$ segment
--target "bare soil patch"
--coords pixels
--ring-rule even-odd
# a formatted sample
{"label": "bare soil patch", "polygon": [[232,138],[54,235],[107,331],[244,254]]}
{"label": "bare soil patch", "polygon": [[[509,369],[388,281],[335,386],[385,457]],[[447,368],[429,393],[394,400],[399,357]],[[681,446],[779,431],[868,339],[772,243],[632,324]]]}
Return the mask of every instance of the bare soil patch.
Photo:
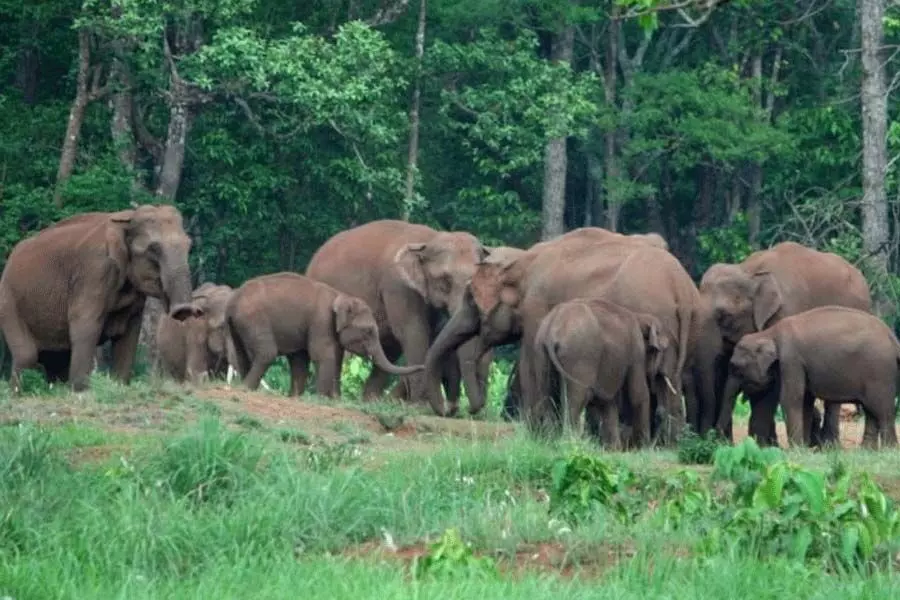
{"label": "bare soil patch", "polygon": [[[490,556],[494,558],[502,575],[521,576],[530,573],[546,573],[568,578],[598,578],[617,565],[635,556],[635,551],[625,546],[609,544],[596,544],[586,548],[572,549],[558,542],[520,543],[513,552],[498,550],[494,552],[476,551],[475,556]],[[428,554],[428,544],[423,542],[392,548],[387,546],[380,540],[373,540],[344,550],[343,556],[356,559],[399,563],[409,570],[415,560]]]}

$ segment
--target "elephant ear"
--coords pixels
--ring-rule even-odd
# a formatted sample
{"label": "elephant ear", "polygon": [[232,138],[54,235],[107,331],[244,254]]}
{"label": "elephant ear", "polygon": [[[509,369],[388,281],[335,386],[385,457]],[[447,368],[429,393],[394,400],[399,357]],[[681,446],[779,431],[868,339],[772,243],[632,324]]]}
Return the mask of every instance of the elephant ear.
{"label": "elephant ear", "polygon": [[774,276],[768,272],[762,272],[754,275],[757,285],[756,293],[754,297],[753,306],[753,313],[754,325],[757,331],[762,331],[768,322],[778,311],[781,308],[783,300],[780,286]]}
{"label": "elephant ear", "polygon": [[661,324],[657,318],[648,314],[638,313],[636,316],[641,328],[642,335],[644,339],[647,362],[648,374],[654,376],[661,372],[663,357],[669,346],[669,339],[662,331]]}
{"label": "elephant ear", "polygon": [[134,211],[128,210],[114,213],[110,215],[109,222],[106,228],[106,246],[107,254],[111,260],[118,268],[120,277],[124,277],[129,259],[129,251],[126,239],[126,233],[132,222]]}
{"label": "elephant ear", "polygon": [[773,339],[768,338],[759,342],[754,351],[754,356],[761,373],[766,373],[778,359],[778,352],[777,345]]}
{"label": "elephant ear", "polygon": [[339,332],[350,326],[361,310],[361,300],[344,294],[339,294],[334,300],[332,304],[332,309],[335,316],[335,329]]}
{"label": "elephant ear", "polygon": [[427,245],[424,243],[409,243],[402,247],[396,254],[394,258],[394,262],[402,279],[406,284],[423,298],[427,297],[427,281],[424,266],[424,264],[427,259]]}

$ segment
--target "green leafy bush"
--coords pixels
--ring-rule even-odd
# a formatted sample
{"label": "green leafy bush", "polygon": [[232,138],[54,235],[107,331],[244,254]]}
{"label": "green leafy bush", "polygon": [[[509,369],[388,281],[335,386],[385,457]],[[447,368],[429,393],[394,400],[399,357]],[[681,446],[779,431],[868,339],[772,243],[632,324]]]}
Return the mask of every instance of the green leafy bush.
{"label": "green leafy bush", "polygon": [[715,453],[718,448],[723,445],[724,441],[714,430],[708,431],[705,435],[701,436],[691,430],[687,430],[680,438],[678,442],[678,461],[684,464],[712,464],[714,459]]}
{"label": "green leafy bush", "polygon": [[421,557],[415,557],[412,567],[413,576],[418,579],[426,576],[475,577],[496,577],[498,573],[495,561],[490,557],[476,557],[472,549],[471,544],[463,541],[458,530],[454,528],[449,528],[443,533],[439,540],[430,545],[428,553]]}
{"label": "green leafy bush", "polygon": [[577,523],[586,519],[602,507],[611,507],[620,518],[629,519],[630,513],[627,505],[617,495],[634,479],[628,470],[615,470],[599,458],[576,451],[567,457],[556,461],[552,468],[552,490],[550,496],[550,512],[561,517],[570,522]]}

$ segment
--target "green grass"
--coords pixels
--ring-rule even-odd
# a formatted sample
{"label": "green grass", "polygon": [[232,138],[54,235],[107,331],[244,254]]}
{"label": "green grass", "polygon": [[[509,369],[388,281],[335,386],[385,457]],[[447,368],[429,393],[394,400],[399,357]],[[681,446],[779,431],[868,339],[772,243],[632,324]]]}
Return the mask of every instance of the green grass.
{"label": "green grass", "polygon": [[[572,528],[549,516],[547,498],[554,461],[579,442],[539,443],[521,435],[499,442],[445,441],[431,455],[395,453],[372,468],[354,444],[310,445],[300,430],[230,429],[213,414],[174,435],[140,444],[127,460],[115,455],[105,462],[73,468],[63,457],[68,448],[108,443],[115,439],[94,428],[70,425],[44,429],[24,423],[0,429],[0,598],[191,598],[202,597],[528,598],[556,596],[594,598],[886,598],[900,595],[900,579],[895,575],[837,575],[783,560],[751,561],[738,551],[702,558],[672,551],[697,541],[698,529],[669,532],[645,522],[627,526],[603,511]],[[352,559],[342,554],[348,547],[388,535],[400,546],[433,539],[452,526],[480,553],[490,556],[510,556],[521,543],[564,544],[573,563],[589,562],[612,547],[628,548],[635,556],[607,566],[601,583],[588,577],[571,579],[536,571],[485,579],[476,574],[458,573],[447,579],[412,581],[402,562]],[[895,452],[826,454],[796,451],[790,458],[825,469],[838,457],[849,469],[868,469],[888,475],[900,456]],[[648,451],[602,456],[639,472],[666,474],[678,469],[675,451]]]}

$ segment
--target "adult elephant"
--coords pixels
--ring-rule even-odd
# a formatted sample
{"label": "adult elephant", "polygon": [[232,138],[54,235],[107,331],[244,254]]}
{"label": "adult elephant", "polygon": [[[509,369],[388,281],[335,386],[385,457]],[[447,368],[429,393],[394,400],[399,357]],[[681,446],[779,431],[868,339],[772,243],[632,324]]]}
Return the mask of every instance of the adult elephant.
{"label": "adult elephant", "polygon": [[183,229],[182,215],[175,207],[163,205],[142,205],[132,210],[110,213],[84,213],[61,221],[20,242],[13,248],[0,279],[0,327],[13,356],[12,385],[17,390],[22,369],[37,367],[49,368],[51,377],[68,380],[77,392],[87,388],[97,345],[111,339],[113,359],[112,372],[120,380],[128,382],[132,371],[146,296],[159,297],[170,316],[179,320],[202,314],[202,310],[192,303],[188,257],[191,241]]}
{"label": "adult elephant", "polygon": [[230,286],[205,283],[193,291],[192,300],[203,312],[202,316],[189,318],[179,321],[166,315],[161,316],[157,330],[157,343],[162,371],[177,381],[189,380],[196,385],[212,376],[222,377],[226,375],[228,366],[225,317],[227,304],[234,291]]}
{"label": "adult elephant", "polygon": [[[392,362],[404,354],[407,364],[421,364],[435,335],[442,312],[453,313],[459,308],[466,283],[474,272],[476,263],[487,255],[487,249],[471,234],[464,232],[440,232],[424,225],[395,220],[378,220],[338,233],[323,244],[311,258],[306,275],[340,291],[362,299],[373,309],[386,355]],[[471,414],[482,410],[491,356],[485,354],[477,339],[469,344],[459,348],[457,365],[450,365],[449,372],[458,368],[465,383]],[[382,393],[388,382],[388,374],[374,366],[364,388],[364,396],[372,399]],[[412,399],[423,398],[425,386],[423,374],[408,375],[408,396]],[[455,414],[458,409],[458,385],[450,383],[448,391],[448,410],[441,413]],[[432,374],[436,387],[447,370]]]}
{"label": "adult elephant", "polygon": [[[701,283],[700,294],[708,299],[714,320],[721,333],[724,354],[729,360],[734,347],[744,335],[764,330],[785,318],[814,308],[833,305],[871,312],[871,298],[868,284],[860,271],[836,254],[818,251],[793,242],[782,242],[768,249],[755,252],[739,265],[715,265],[715,275]],[[778,389],[773,388],[759,394],[750,394],[751,407],[750,434],[764,444],[776,444],[774,415],[778,402]],[[733,400],[719,395],[715,402],[704,407],[703,426],[718,422],[720,432],[726,433]],[[821,442],[836,442],[839,438],[839,406],[826,405]],[[717,365],[707,364],[701,368],[715,371]],[[724,373],[720,373],[709,378],[724,379]],[[720,359],[717,364],[720,371],[724,368]]]}
{"label": "adult elephant", "polygon": [[[425,361],[426,373],[435,372],[446,355],[475,336],[488,346],[520,341],[518,373],[523,415],[530,427],[537,428],[545,422],[553,428],[559,425],[537,382],[534,367],[534,337],[541,320],[555,305],[578,298],[603,298],[631,309],[657,317],[665,328],[674,333],[678,349],[678,362],[673,383],[679,387],[693,318],[696,290],[689,276],[674,256],[643,241],[611,238],[601,229],[595,237],[583,231],[536,245],[518,258],[505,264],[488,260],[479,265],[468,287],[461,309],[455,313],[431,347]],[[662,400],[666,411],[677,420],[683,420],[680,394],[673,393]],[[441,412],[440,390],[432,386],[428,396],[435,411]],[[664,440],[672,440],[672,431],[664,433]]]}

